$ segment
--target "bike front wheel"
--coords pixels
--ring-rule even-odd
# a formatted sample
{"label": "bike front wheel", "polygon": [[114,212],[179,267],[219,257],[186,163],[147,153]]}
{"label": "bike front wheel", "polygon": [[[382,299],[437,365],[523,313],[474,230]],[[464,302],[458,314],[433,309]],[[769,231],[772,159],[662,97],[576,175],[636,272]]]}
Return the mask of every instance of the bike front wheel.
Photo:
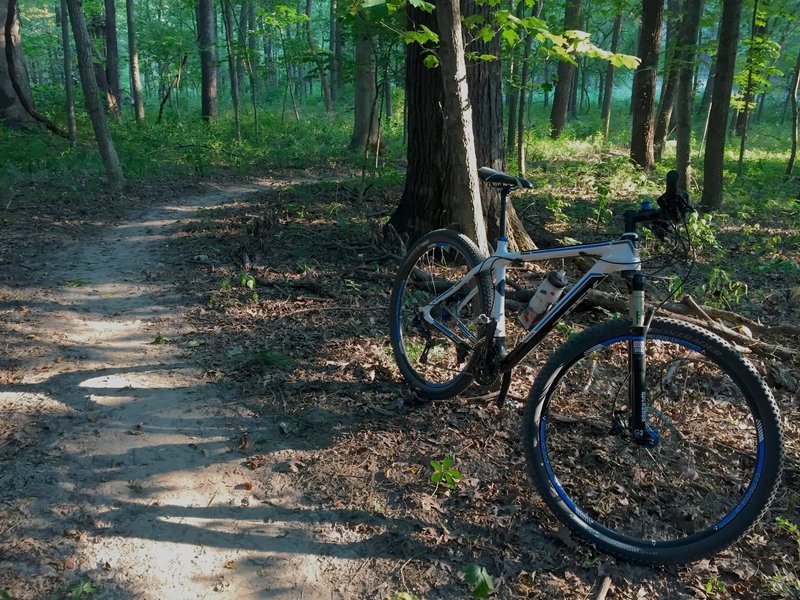
{"label": "bike front wheel", "polygon": [[602,551],[631,561],[648,564],[673,564],[689,562],[716,552],[735,541],[763,516],[778,487],[783,459],[783,436],[777,407],[772,394],[750,362],[746,361],[731,345],[704,329],[674,320],[654,318],[646,339],[646,417],[658,440],[652,448],[637,444],[630,434],[628,389],[630,345],[642,343],[627,320],[612,321],[586,330],[562,346],[542,368],[527,401],[523,431],[525,455],[532,480],[553,513],[570,530]]}
{"label": "bike front wheel", "polygon": [[429,323],[424,317],[422,309],[458,282],[471,269],[485,260],[473,242],[465,236],[452,230],[437,230],[426,235],[412,247],[398,272],[390,298],[390,339],[397,365],[408,382],[427,397],[437,399],[452,397],[465,390],[472,380],[469,366],[483,329],[479,321],[480,315],[490,315],[493,301],[491,279],[488,274],[478,275],[451,297],[433,307],[430,314],[436,324]]}

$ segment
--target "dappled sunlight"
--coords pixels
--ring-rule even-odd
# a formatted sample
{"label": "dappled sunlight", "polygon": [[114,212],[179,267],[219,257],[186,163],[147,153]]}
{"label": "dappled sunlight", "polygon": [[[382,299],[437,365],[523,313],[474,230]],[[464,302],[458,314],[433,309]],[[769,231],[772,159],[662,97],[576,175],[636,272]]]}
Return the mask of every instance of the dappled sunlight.
{"label": "dappled sunlight", "polygon": [[78,383],[78,387],[104,389],[127,389],[131,388],[142,389],[150,389],[165,383],[172,389],[195,387],[196,383],[195,379],[197,374],[193,369],[170,369],[167,375],[154,371],[145,371],[134,373],[122,373],[89,378]]}

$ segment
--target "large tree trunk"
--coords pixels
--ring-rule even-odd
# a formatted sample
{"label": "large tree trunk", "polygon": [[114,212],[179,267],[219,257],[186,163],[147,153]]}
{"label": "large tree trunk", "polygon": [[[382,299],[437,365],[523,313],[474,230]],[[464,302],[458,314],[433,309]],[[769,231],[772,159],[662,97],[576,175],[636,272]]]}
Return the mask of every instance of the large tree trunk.
{"label": "large tree trunk", "polygon": [[797,154],[798,140],[798,90],[800,87],[800,53],[799,51],[794,71],[793,85],[791,86],[789,96],[792,109],[793,120],[792,121],[792,137],[790,157],[786,169],[786,175],[791,176]]}
{"label": "large tree trunk", "polygon": [[[406,64],[405,103],[407,114],[407,164],[404,190],[399,203],[388,223],[399,232],[405,234],[413,241],[429,231],[447,225],[442,199],[446,169],[446,161],[441,142],[444,134],[444,122],[442,114],[442,80],[438,70],[424,66],[425,50],[418,44],[406,44]],[[409,5],[407,9],[409,20],[407,28],[415,30],[423,25],[435,31],[437,27],[434,16]]]}
{"label": "large tree trunk", "polygon": [[[603,95],[603,100],[601,114],[604,130],[604,140],[608,140],[610,127],[611,111],[613,100],[613,95],[615,71],[615,67],[609,62],[606,68],[606,74],[604,83],[605,87]],[[618,53],[622,27],[622,15],[621,13],[615,17],[613,28],[611,48],[611,52]]]}
{"label": "large tree trunk", "polygon": [[[486,166],[504,171],[506,167],[505,147],[504,143],[502,89],[497,83],[502,80],[502,66],[499,57],[501,50],[499,36],[495,36],[486,43],[481,39],[473,40],[470,44],[470,49],[480,55],[493,55],[499,58],[492,61],[474,60],[467,65],[467,78],[477,161],[477,167]],[[499,236],[500,203],[498,193],[488,184],[480,183],[483,216],[487,225],[487,238],[491,243]],[[535,247],[513,207],[509,203],[507,236],[511,246],[526,249]],[[473,0],[465,0],[463,4],[465,17],[481,15],[488,23],[491,19],[491,8],[486,3]]]}
{"label": "large tree trunk", "polygon": [[19,25],[19,17],[15,1],[11,5],[12,10],[9,11],[9,0],[0,0],[0,64],[0,118],[7,127],[19,128],[35,122],[35,118],[31,114],[27,108],[33,104],[21,44],[21,39]]}
{"label": "large tree trunk", "polygon": [[213,0],[198,0],[196,8],[198,35],[198,44],[200,49],[201,69],[201,89],[202,119],[207,120],[215,119],[217,115],[217,86],[216,27],[214,12]]}
{"label": "large tree trunk", "polygon": [[664,7],[662,0],[642,0],[642,24],[639,41],[638,54],[641,62],[635,73],[632,94],[632,103],[633,111],[630,151],[631,159],[647,171],[654,165],[654,114],[656,81],[663,12]]}
{"label": "large tree trunk", "polygon": [[[444,138],[449,173],[444,185],[445,214],[462,232],[473,240],[481,251],[488,254],[488,244],[481,200],[472,116],[470,102],[461,25],[461,13],[458,0],[439,0],[435,10],[442,43],[439,50],[441,62],[440,69],[443,84],[445,117]],[[502,124],[502,101],[499,93],[497,106],[481,107],[482,110],[499,110]],[[502,127],[498,139],[492,139],[492,146],[499,144],[502,153]]]}
{"label": "large tree trunk", "polygon": [[126,0],[126,6],[128,37],[129,59],[129,68],[131,84],[131,89],[134,106],[134,111],[136,122],[143,122],[145,117],[139,63],[134,6],[134,0]]}
{"label": "large tree trunk", "polygon": [[732,86],[743,0],[723,0],[723,6],[710,111],[707,129],[713,134],[707,137],[704,158],[704,185],[700,207],[708,211],[722,208],[723,172],[724,152]]}
{"label": "large tree trunk", "polygon": [[681,47],[679,68],[677,78],[677,95],[675,103],[677,126],[676,168],[679,174],[679,189],[689,189],[691,173],[690,167],[691,147],[691,130],[693,110],[694,92],[693,79],[696,56],[697,41],[703,4],[701,0],[685,0],[683,10],[683,17],[678,38],[678,43]]}
{"label": "large tree trunk", "polygon": [[[576,69],[574,65],[565,61],[560,61],[557,68],[557,81],[554,93],[553,102],[550,118],[551,126],[551,137],[558,138],[561,134],[566,124],[572,86]],[[577,29],[580,19],[581,0],[566,0],[566,5],[564,23],[564,31]]]}
{"label": "large tree trunk", "polygon": [[[668,133],[676,96],[678,73],[683,50],[678,40],[679,35],[678,31],[681,23],[681,8],[679,0],[668,0],[668,5],[666,46],[663,77],[659,104],[656,121],[654,137],[654,154],[656,162],[660,161]],[[691,43],[696,44],[696,40]]]}
{"label": "large tree trunk", "polygon": [[66,0],[73,31],[86,108],[89,113],[101,156],[104,163],[109,186],[114,191],[119,191],[124,185],[125,181],[115,148],[104,113],[99,101],[99,97],[93,70],[93,61],[91,41],[82,8],[83,0]]}
{"label": "large tree trunk", "polygon": [[362,151],[366,148],[374,148],[378,146],[380,133],[378,125],[379,115],[377,108],[376,62],[375,54],[370,34],[366,24],[360,23],[355,28],[355,91],[354,128],[350,143],[348,148]]}

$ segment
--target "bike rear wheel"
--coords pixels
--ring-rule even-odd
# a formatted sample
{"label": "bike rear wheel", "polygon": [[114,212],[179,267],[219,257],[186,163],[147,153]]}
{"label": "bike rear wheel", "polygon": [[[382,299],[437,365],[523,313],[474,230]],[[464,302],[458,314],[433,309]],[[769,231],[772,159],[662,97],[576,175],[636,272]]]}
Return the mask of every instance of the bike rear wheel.
{"label": "bike rear wheel", "polygon": [[772,394],[754,368],[731,345],[706,330],[674,320],[654,319],[646,340],[647,423],[659,437],[656,447],[648,448],[634,442],[628,431],[628,346],[642,339],[634,335],[630,321],[618,320],[590,328],[563,345],[541,370],[527,401],[523,431],[525,455],[532,480],[554,515],[577,535],[609,554],[639,563],[672,564],[688,562],[714,553],[738,539],[764,514],[778,487],[783,459],[783,436],[777,407]]}
{"label": "bike rear wheel", "polygon": [[390,340],[398,367],[408,382],[426,396],[435,399],[452,397],[463,391],[472,381],[469,365],[482,332],[478,316],[491,314],[493,300],[491,279],[488,274],[479,275],[453,296],[435,307],[430,313],[439,325],[458,337],[459,344],[437,327],[425,321],[420,311],[423,307],[457,283],[472,268],[485,259],[470,238],[451,230],[437,230],[426,235],[412,247],[398,272],[390,298]]}

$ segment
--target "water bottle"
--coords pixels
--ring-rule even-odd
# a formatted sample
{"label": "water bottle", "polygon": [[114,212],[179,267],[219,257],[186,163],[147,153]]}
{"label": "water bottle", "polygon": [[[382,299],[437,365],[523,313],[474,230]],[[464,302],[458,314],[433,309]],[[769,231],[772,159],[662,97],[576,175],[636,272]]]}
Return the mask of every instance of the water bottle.
{"label": "water bottle", "polygon": [[524,310],[520,313],[518,318],[520,322],[526,329],[530,329],[548,309],[552,305],[559,299],[568,283],[564,269],[556,272],[552,272],[541,282]]}

